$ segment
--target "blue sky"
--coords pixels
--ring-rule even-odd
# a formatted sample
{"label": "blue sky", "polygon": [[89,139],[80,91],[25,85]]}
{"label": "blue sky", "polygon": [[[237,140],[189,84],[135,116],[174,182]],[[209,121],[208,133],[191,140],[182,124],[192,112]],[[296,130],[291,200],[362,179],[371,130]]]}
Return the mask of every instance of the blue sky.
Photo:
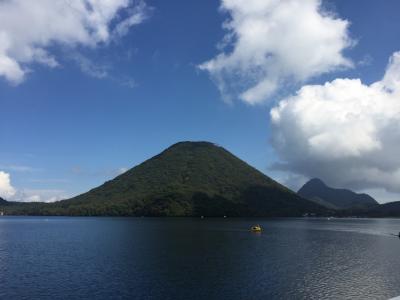
{"label": "blue sky", "polygon": [[[348,22],[346,35],[349,44],[340,46],[335,58],[329,61],[330,67],[314,72],[309,67],[306,76],[282,72],[282,61],[264,62],[250,72],[266,72],[266,78],[279,82],[272,92],[254,96],[256,103],[241,98],[242,93],[251,88],[247,83],[260,83],[264,77],[255,77],[236,65],[220,70],[201,68],[202,64],[217,58],[218,53],[230,54],[238,44],[235,36],[221,49],[221,43],[228,34],[240,29],[236,23],[229,29],[221,27],[236,14],[243,16],[249,20],[254,17],[267,26],[272,8],[265,7],[266,14],[244,13],[243,5],[258,5],[256,0],[247,3],[236,1],[147,1],[143,2],[116,1],[115,8],[107,18],[87,29],[91,36],[87,39],[75,40],[61,36],[65,32],[54,30],[47,43],[42,42],[43,29],[47,35],[50,29],[34,28],[25,32],[17,39],[20,32],[8,23],[0,21],[0,42],[2,32],[9,36],[11,46],[2,52],[0,46],[0,169],[3,173],[3,196],[21,201],[50,201],[78,194],[96,186],[158,153],[173,143],[184,140],[208,140],[223,146],[263,172],[295,189],[309,177],[319,176],[329,184],[370,192],[382,202],[396,199],[400,193],[396,188],[400,166],[393,154],[398,136],[390,136],[388,126],[395,128],[399,118],[386,113],[397,109],[395,102],[387,100],[396,109],[379,110],[373,115],[355,110],[354,115],[363,115],[357,124],[343,125],[346,142],[334,140],[337,135],[334,118],[328,122],[324,119],[312,127],[323,137],[328,135],[329,143],[316,146],[307,128],[293,130],[294,138],[284,128],[291,121],[305,122],[305,115],[292,115],[296,109],[284,108],[279,112],[282,121],[272,123],[269,110],[288,98],[294,104],[307,103],[298,92],[305,85],[317,86],[341,78],[359,78],[366,86],[382,80],[390,58],[400,47],[400,3],[395,0],[381,2],[366,0],[317,1],[308,0],[319,9],[311,12],[323,16],[329,11],[329,18]],[[13,48],[13,44],[46,50],[46,62],[34,56],[25,56]],[[23,78],[14,72],[1,70],[5,58],[10,58],[20,66],[24,73]],[[11,15],[23,7],[18,0],[12,0],[16,6],[0,4],[0,15]],[[139,21],[126,27],[125,33],[111,35],[113,29],[135,14]],[[359,101],[373,111],[375,98],[365,104],[363,94],[354,94],[351,101]],[[109,38],[92,34],[102,25],[110,31]],[[254,45],[261,48],[249,48],[243,61],[255,55],[264,45]],[[309,162],[299,161],[290,151],[299,147],[298,157],[306,157]],[[216,77],[222,78],[224,84],[234,88],[223,91]],[[331,166],[348,165],[351,160],[352,172]],[[43,0],[42,9],[52,11],[51,2]],[[333,105],[339,105],[338,88],[334,90]],[[278,136],[284,135],[286,142],[282,145],[276,142]],[[311,165],[310,161],[319,162],[315,168],[304,167],[304,163]],[[303,149],[303,141],[308,141],[313,148]],[[385,168],[388,158],[393,158],[393,166]],[[352,63],[337,62],[338,55]],[[368,128],[364,139],[364,129],[359,129],[361,122]],[[335,153],[330,144],[332,140],[338,147]],[[326,39],[318,37],[315,47]],[[322,146],[327,147],[324,155],[319,154]],[[32,16],[25,12],[27,25]],[[261,35],[256,38],[261,41],[269,38]],[[271,68],[281,75],[270,75]],[[293,116],[292,120],[285,121],[284,116]],[[276,58],[281,53],[271,51]],[[375,120],[387,120],[384,125]],[[40,33],[31,37],[36,29]],[[384,182],[378,178],[389,178]],[[51,57],[56,63],[48,62]],[[140,5],[140,11],[133,11]],[[374,165],[366,162],[377,161]],[[317,129],[317,124],[325,124]]]}

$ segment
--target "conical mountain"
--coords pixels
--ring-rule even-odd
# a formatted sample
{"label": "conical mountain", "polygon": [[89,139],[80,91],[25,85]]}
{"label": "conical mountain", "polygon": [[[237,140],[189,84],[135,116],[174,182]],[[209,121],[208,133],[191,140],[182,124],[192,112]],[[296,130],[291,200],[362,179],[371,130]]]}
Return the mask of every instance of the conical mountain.
{"label": "conical mountain", "polygon": [[323,210],[320,206],[302,198],[233,155],[223,148],[208,142],[180,142],[170,147],[161,153],[97,188],[72,199],[65,201],[71,208],[86,208],[96,214],[115,214],[165,216],[195,216],[199,215],[214,216],[228,215],[233,216],[279,216],[300,215],[307,212],[319,212]]}
{"label": "conical mountain", "polygon": [[85,215],[118,215],[141,216],[286,216],[299,216],[305,213],[324,213],[326,209],[311,201],[304,199],[247,164],[223,148],[208,142],[181,142],[175,144],[159,154],[106,183],[74,198],[40,208],[50,214]]}

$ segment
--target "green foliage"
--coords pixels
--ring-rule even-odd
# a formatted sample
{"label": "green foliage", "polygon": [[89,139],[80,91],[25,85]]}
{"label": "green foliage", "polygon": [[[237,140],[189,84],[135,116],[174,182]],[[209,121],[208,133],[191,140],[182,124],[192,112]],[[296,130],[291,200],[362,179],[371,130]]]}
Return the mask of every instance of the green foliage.
{"label": "green foliage", "polygon": [[47,215],[120,216],[238,216],[299,216],[307,212],[324,213],[325,209],[320,206],[302,198],[239,159],[221,147],[207,142],[182,142],[174,145],[152,158],[100,186],[74,198],[50,204],[16,204],[3,209],[9,214]]}

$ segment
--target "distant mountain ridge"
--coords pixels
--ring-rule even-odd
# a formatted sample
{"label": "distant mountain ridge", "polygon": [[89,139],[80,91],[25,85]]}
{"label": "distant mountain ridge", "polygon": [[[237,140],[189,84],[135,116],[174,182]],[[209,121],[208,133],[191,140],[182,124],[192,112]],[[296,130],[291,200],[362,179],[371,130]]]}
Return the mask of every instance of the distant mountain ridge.
{"label": "distant mountain ridge", "polygon": [[373,207],[368,210],[364,212],[361,213],[364,215],[370,217],[388,217],[399,218],[400,216],[400,201],[395,201],[397,202],[391,202],[382,204],[378,206]]}
{"label": "distant mountain ridge", "polygon": [[12,214],[59,215],[100,215],[123,216],[269,216],[300,216],[306,213],[324,214],[328,211],[325,207],[303,198],[287,188],[260,172],[221,147],[208,142],[181,142],[171,146],[159,154],[102,185],[76,197],[51,204],[36,203],[24,204],[16,204],[7,208],[7,213]]}
{"label": "distant mountain ridge", "polygon": [[332,209],[346,209],[365,208],[369,208],[378,205],[378,203],[375,199],[370,196],[366,194],[359,194],[347,189],[342,189],[332,188],[328,186],[321,180],[317,178],[313,178],[301,187],[297,194],[305,198]]}
{"label": "distant mountain ridge", "polygon": [[0,205],[7,205],[9,202],[4,199],[0,197]]}

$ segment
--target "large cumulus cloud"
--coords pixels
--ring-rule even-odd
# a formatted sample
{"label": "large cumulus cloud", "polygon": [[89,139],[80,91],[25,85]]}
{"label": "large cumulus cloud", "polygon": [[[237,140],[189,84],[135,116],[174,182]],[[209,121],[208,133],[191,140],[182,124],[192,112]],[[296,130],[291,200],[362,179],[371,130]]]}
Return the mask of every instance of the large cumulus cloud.
{"label": "large cumulus cloud", "polygon": [[282,161],[274,166],[282,170],[288,170],[309,177],[319,177],[333,185],[359,189],[376,188],[384,188],[388,191],[400,193],[400,52],[396,52],[391,57],[384,76],[381,80],[369,85],[363,84],[360,79],[339,79],[320,85],[308,85],[301,88],[295,95],[283,100],[271,110],[272,142]]}
{"label": "large cumulus cloud", "polygon": [[223,26],[227,32],[222,43],[222,50],[216,57],[200,65],[200,69],[208,71],[224,97],[228,99],[233,95],[250,104],[255,104],[264,101],[281,87],[293,82],[303,82],[312,77],[341,68],[351,66],[352,62],[343,56],[343,50],[353,44],[348,35],[349,22],[336,17],[321,7],[321,0],[222,0],[221,7],[222,11],[229,13],[230,17]]}
{"label": "large cumulus cloud", "polygon": [[20,84],[33,63],[38,63],[53,67],[58,65],[56,58],[51,52],[53,46],[57,45],[73,47],[78,46],[95,47],[100,43],[105,43],[114,38],[125,34],[131,26],[141,23],[146,16],[146,7],[142,1],[122,0],[37,0],[33,1],[21,0],[6,0],[0,2],[0,75],[13,84]]}

